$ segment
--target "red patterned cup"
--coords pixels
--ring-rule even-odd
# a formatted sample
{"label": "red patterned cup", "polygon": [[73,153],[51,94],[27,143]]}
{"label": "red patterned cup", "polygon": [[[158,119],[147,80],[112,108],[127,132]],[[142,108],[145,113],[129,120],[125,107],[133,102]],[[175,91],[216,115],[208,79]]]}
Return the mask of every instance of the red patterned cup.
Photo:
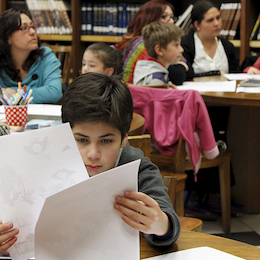
{"label": "red patterned cup", "polygon": [[11,126],[24,126],[27,122],[27,106],[22,105],[20,106],[4,106],[5,111],[6,123]]}

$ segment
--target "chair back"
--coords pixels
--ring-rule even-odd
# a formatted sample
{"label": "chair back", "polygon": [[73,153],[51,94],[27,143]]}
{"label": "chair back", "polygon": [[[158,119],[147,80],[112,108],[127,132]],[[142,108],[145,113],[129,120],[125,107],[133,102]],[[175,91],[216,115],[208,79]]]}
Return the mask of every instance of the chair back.
{"label": "chair back", "polygon": [[175,201],[176,193],[177,181],[177,177],[176,177],[172,175],[170,176],[163,176],[164,185],[168,188],[168,194],[170,198],[173,208],[175,208]]}
{"label": "chair back", "polygon": [[144,87],[159,88],[163,88],[167,89],[169,85],[167,83],[163,84],[153,85],[137,85],[128,83],[128,86],[134,86],[138,87],[139,86]]}
{"label": "chair back", "polygon": [[144,154],[144,156],[150,159],[151,159],[151,150],[150,152],[151,146],[150,148],[151,140],[151,136],[148,134],[144,134],[140,135],[136,135],[128,136],[128,140],[131,146],[138,148],[142,150]]}
{"label": "chair back", "polygon": [[64,82],[69,83],[72,65],[72,46],[56,45],[49,45],[44,43],[43,46],[48,46],[54,53],[57,57],[61,63],[61,68],[62,82]]}

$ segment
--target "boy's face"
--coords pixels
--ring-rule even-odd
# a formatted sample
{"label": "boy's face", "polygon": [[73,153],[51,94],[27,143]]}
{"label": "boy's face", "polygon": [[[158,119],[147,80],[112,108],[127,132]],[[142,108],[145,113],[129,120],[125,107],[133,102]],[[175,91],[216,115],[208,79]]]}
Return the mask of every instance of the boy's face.
{"label": "boy's face", "polygon": [[82,158],[89,175],[92,176],[113,168],[114,167],[119,154],[121,148],[125,147],[127,140],[127,134],[122,141],[121,138],[121,132],[117,129],[109,125],[103,123],[97,122],[86,122],[82,123],[76,123],[72,129],[72,131]]}
{"label": "boy's face", "polygon": [[84,74],[88,72],[94,72],[102,74],[108,74],[108,69],[106,68],[105,67],[103,62],[90,50],[86,50],[83,56],[82,63],[82,74]]}
{"label": "boy's face", "polygon": [[183,49],[180,43],[181,43],[181,39],[179,38],[178,40],[174,40],[169,43],[166,48],[162,48],[162,54],[160,58],[162,63],[164,64],[167,69],[170,65],[171,64],[177,64],[180,59],[182,55]]}

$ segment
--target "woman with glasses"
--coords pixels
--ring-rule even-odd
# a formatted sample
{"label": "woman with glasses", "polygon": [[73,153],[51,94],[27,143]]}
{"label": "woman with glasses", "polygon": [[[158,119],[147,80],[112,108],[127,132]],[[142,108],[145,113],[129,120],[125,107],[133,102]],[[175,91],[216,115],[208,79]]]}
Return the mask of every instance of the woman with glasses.
{"label": "woman with glasses", "polygon": [[58,103],[62,96],[62,90],[60,68],[60,63],[56,56],[52,52],[50,48],[46,47],[40,47],[34,24],[27,14],[21,11],[9,9],[1,14],[0,19],[0,85],[9,99],[10,94],[15,94],[18,87],[18,82],[21,82],[22,87],[26,86],[27,93],[32,88],[32,95],[33,99],[31,103]]}
{"label": "woman with glasses", "polygon": [[[165,0],[152,0],[147,2],[143,5],[141,7],[132,20],[129,24],[127,29],[127,33],[123,36],[123,40],[119,43],[114,46],[124,54],[124,73],[123,77],[125,81],[129,83],[133,83],[133,74],[136,64],[137,60],[147,59],[148,55],[146,50],[144,44],[143,38],[141,36],[141,32],[143,27],[151,22],[156,21],[174,24],[174,8],[170,3]],[[172,83],[177,85],[181,85],[186,78],[189,68],[185,62],[179,60],[179,63],[175,65],[172,65],[168,68],[169,72],[169,78]]]}

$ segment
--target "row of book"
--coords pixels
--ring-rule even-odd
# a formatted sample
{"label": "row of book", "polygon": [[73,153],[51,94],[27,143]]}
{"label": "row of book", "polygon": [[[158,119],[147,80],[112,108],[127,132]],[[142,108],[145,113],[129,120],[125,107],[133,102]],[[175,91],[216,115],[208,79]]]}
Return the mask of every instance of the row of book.
{"label": "row of book", "polygon": [[222,19],[222,29],[220,33],[220,36],[229,40],[233,40],[235,38],[237,31],[241,15],[241,3],[222,3],[220,7],[220,15]]}
{"label": "row of book", "polygon": [[140,8],[141,4],[122,3],[96,3],[82,2],[82,6],[81,10],[82,14],[82,35],[113,35],[117,36],[124,35],[127,31],[127,27],[130,22],[133,18],[136,13]]}
{"label": "row of book", "polygon": [[184,30],[185,33],[187,33],[192,25],[191,14],[193,7],[193,6],[191,3],[181,16],[179,16],[175,24],[177,26]]}
{"label": "row of book", "polygon": [[251,33],[250,40],[260,40],[260,14],[259,14],[254,26],[252,31]]}
{"label": "row of book", "polygon": [[30,14],[36,29],[37,34],[53,34],[57,35],[72,34],[72,25],[69,17],[68,12],[70,8],[70,5],[62,0],[33,0],[17,1],[13,0],[7,2],[7,8],[13,7],[21,10],[23,9],[28,10]]}

